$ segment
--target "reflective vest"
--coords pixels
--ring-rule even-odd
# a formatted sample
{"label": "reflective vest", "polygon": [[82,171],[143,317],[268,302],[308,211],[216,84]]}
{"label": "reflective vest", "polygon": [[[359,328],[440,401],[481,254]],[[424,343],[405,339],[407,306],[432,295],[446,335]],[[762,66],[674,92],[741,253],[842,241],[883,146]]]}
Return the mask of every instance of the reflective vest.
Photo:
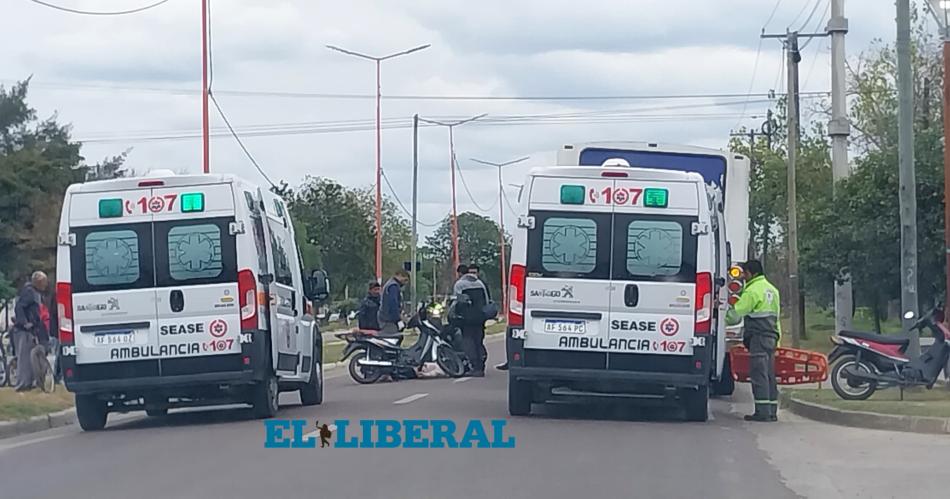
{"label": "reflective vest", "polygon": [[762,274],[750,279],[742,291],[738,300],[733,306],[728,315],[734,315],[736,323],[740,317],[744,318],[744,335],[763,334],[769,334],[781,339],[781,328],[780,324],[781,310],[779,292]]}

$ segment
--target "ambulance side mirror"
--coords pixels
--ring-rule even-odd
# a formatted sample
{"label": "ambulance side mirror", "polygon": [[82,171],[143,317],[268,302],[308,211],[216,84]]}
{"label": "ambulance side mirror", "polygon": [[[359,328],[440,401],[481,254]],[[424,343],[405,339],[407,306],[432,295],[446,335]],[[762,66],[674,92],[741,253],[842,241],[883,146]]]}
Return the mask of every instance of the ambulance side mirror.
{"label": "ambulance side mirror", "polygon": [[308,299],[316,303],[322,303],[328,299],[330,292],[330,283],[326,272],[322,270],[313,270],[308,280],[305,292]]}

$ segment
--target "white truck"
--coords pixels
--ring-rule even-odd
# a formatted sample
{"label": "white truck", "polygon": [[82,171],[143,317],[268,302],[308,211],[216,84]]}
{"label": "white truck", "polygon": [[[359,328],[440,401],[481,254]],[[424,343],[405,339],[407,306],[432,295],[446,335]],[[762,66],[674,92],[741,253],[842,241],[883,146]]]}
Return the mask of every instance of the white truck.
{"label": "white truck", "polygon": [[323,402],[322,339],[312,312],[313,305],[327,299],[329,283],[324,272],[317,270],[305,275],[290,218],[282,198],[232,175],[175,175],[171,172],[154,172],[148,176],[74,184],[67,188],[59,226],[56,281],[63,376],[67,389],[75,393],[78,422],[85,431],[104,428],[109,413],[142,410],[152,416],[165,414],[169,408],[240,402],[249,403],[258,417],[271,417],[277,412],[279,391],[298,391],[305,406]]}
{"label": "white truck", "polygon": [[[620,164],[640,168],[695,172],[701,174],[707,183],[715,186],[722,192],[723,202],[720,209],[724,213],[726,238],[728,245],[727,251],[731,265],[747,261],[750,242],[749,227],[749,188],[751,169],[750,159],[743,155],[717,149],[692,146],[630,141],[597,141],[564,145],[557,153],[557,165],[601,166],[607,163]],[[732,395],[734,388],[732,376],[724,376],[713,387],[713,393],[720,395]],[[726,333],[727,347],[742,343],[742,324],[727,327]],[[726,356],[725,372],[730,372],[729,357]]]}

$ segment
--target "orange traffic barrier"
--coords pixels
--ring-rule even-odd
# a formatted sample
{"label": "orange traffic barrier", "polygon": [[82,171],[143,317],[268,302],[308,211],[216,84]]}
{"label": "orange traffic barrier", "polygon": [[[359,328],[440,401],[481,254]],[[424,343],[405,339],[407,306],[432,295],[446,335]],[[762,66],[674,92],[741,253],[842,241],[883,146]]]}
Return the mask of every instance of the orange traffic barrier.
{"label": "orange traffic barrier", "polygon": [[[797,349],[780,347],[776,350],[775,361],[775,369],[778,385],[790,385],[815,383],[827,380],[828,374],[828,364],[827,357],[821,353]],[[729,351],[733,379],[742,382],[749,382],[750,366],[750,359],[749,352],[744,346],[736,346]]]}

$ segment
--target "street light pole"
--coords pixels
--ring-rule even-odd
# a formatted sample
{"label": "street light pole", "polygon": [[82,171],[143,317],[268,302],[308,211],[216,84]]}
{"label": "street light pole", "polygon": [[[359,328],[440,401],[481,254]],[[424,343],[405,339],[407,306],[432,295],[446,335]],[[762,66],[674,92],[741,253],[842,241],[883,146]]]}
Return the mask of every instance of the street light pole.
{"label": "street light pole", "polygon": [[488,114],[483,114],[452,122],[447,122],[431,120],[419,118],[419,121],[434,125],[447,127],[449,132],[450,165],[451,179],[451,200],[452,204],[451,225],[453,245],[453,272],[457,269],[460,263],[459,240],[459,235],[457,215],[456,191],[455,174],[456,164],[454,144],[454,128],[461,125],[475,121],[487,115]]}
{"label": "street light pole", "polygon": [[[944,176],[945,228],[946,280],[945,295],[945,310],[950,311],[950,81],[947,77],[950,73],[950,1],[944,0],[929,0],[927,4],[940,28],[943,44],[943,69],[944,73],[943,92],[944,146]],[[946,318],[950,322],[950,314]]]}
{"label": "street light pole", "polygon": [[203,173],[207,174],[210,170],[210,145],[209,122],[209,99],[208,70],[209,66],[208,61],[208,0],[201,0],[202,44],[202,148],[202,156]]}
{"label": "street light pole", "polygon": [[511,165],[525,161],[529,159],[528,156],[502,163],[495,163],[472,158],[471,161],[485,165],[496,167],[498,175],[498,194],[499,216],[500,261],[501,273],[501,298],[502,308],[501,312],[503,317],[507,317],[507,290],[508,286],[507,277],[506,246],[504,223],[504,209],[502,168]]}
{"label": "street light pole", "polygon": [[352,56],[375,62],[376,70],[376,168],[375,223],[376,237],[375,268],[377,281],[382,282],[382,218],[381,181],[382,174],[381,159],[381,62],[393,58],[410,54],[428,48],[430,44],[425,44],[406,50],[379,57],[352,51],[331,45],[325,45],[328,49]]}

